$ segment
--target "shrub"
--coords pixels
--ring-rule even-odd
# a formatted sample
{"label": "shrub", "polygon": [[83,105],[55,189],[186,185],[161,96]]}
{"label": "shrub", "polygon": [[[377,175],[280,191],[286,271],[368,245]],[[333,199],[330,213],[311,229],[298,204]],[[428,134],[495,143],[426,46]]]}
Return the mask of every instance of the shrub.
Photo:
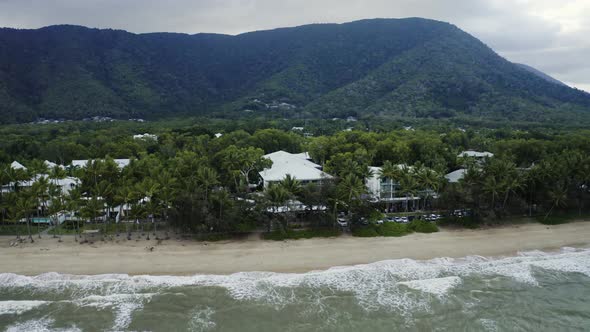
{"label": "shrub", "polygon": [[368,220],[371,222],[375,222],[375,221],[383,219],[385,216],[384,214],[377,210],[372,210],[369,216]]}
{"label": "shrub", "polygon": [[352,232],[352,235],[358,237],[376,237],[380,235],[377,231],[378,226],[371,225],[371,226],[355,228]]}
{"label": "shrub", "polygon": [[414,220],[408,224],[408,228],[412,231],[422,233],[429,233],[438,232],[439,230],[436,224],[421,220],[416,219]]}
{"label": "shrub", "polygon": [[556,215],[547,217],[543,216],[539,216],[535,219],[539,222],[546,225],[555,225],[564,224],[569,222],[573,220],[574,219],[567,216],[563,216]]}
{"label": "shrub", "polygon": [[334,237],[340,235],[340,230],[330,229],[309,229],[298,231],[290,230],[286,231],[275,231],[268,233],[263,233],[263,238],[269,240],[281,241],[282,240],[293,239],[293,240],[306,238],[307,239],[317,237]]}
{"label": "shrub", "polygon": [[397,237],[401,236],[406,235],[412,232],[412,230],[408,228],[409,227],[405,224],[391,223],[386,223],[379,225],[378,230],[379,234],[383,236],[390,237]]}

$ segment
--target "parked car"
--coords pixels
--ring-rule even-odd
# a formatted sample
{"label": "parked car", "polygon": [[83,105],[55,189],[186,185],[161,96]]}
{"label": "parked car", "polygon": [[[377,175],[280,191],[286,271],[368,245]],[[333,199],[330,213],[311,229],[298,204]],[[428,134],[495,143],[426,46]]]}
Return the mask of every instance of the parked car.
{"label": "parked car", "polygon": [[342,227],[347,227],[348,225],[348,223],[346,219],[341,217],[337,219],[338,224]]}
{"label": "parked car", "polygon": [[377,224],[382,224],[386,221],[383,219],[379,219],[374,222]]}

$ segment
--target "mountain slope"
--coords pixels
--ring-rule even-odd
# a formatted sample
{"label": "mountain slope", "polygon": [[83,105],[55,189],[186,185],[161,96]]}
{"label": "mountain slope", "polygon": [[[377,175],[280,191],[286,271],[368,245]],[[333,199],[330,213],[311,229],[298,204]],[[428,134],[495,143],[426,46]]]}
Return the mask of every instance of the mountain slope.
{"label": "mountain slope", "polygon": [[564,83],[533,67],[525,64],[522,64],[516,63],[516,65],[548,81],[559,85],[566,86]]}
{"label": "mountain slope", "polygon": [[464,116],[468,117],[547,121],[580,119],[590,115],[590,96],[577,90],[554,84],[500,57],[476,39],[450,24],[417,18],[400,20],[386,19],[366,20],[343,24],[322,24],[255,32],[233,36],[210,34],[191,35],[166,33],[132,34],[124,31],[91,29],[74,26],[54,26],[36,30],[0,29],[0,122],[29,122],[40,117],[76,119],[96,115],[119,117],[160,117],[172,114],[211,114],[221,116],[241,116],[243,109],[265,114],[281,110],[283,116],[298,115],[321,117],[356,115],[439,117]]}

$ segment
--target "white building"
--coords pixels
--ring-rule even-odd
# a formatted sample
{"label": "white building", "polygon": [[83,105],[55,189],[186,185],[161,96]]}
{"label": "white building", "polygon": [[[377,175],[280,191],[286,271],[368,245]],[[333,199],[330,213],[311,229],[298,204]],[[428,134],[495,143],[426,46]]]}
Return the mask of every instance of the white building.
{"label": "white building", "polygon": [[[23,188],[28,188],[32,187],[35,182],[39,179],[43,178],[47,178],[49,182],[59,187],[64,195],[67,195],[74,188],[80,184],[80,179],[73,177],[66,177],[62,179],[51,179],[48,174],[37,174],[26,180],[16,182],[16,187]],[[11,182],[7,184],[3,183],[1,189],[3,193],[13,192],[15,187],[15,182]],[[11,168],[16,169],[27,170],[27,168],[20,163],[15,160],[10,166]],[[45,160],[45,165],[47,165],[50,169],[55,166],[62,166]]]}
{"label": "white building", "polygon": [[66,168],[62,165],[57,164],[47,160],[45,160],[44,163],[49,170],[54,169],[52,168],[58,167],[62,169]]}
{"label": "white building", "polygon": [[[114,161],[120,169],[124,168],[130,164],[130,159],[114,159]],[[87,165],[90,160],[73,160],[71,166],[76,167],[83,168],[87,166]]]}
{"label": "white building", "polygon": [[468,151],[464,151],[457,155],[458,158],[473,158],[477,159],[490,158],[494,156],[495,155],[489,152],[482,152],[470,150],[466,150]]}
{"label": "white building", "polygon": [[322,171],[321,166],[311,161],[307,152],[297,154],[293,154],[283,151],[278,151],[273,153],[265,155],[264,158],[270,159],[273,163],[271,167],[266,169],[259,173],[263,181],[264,188],[268,188],[269,184],[278,182],[283,180],[288,174],[299,181],[303,184],[312,183],[321,183],[322,181],[332,179],[332,176]]}
{"label": "white building", "polygon": [[[382,178],[380,174],[382,168],[378,167],[370,166],[371,176],[365,180],[369,195],[373,201],[390,202],[400,202],[414,199],[418,199],[418,197],[407,197],[400,192],[400,184],[388,178]],[[400,164],[396,166],[400,168],[408,166]]]}
{"label": "white building", "polygon": [[23,165],[17,161],[13,161],[10,166],[12,169],[19,170],[27,170],[27,168]]}
{"label": "white building", "polygon": [[145,133],[143,134],[137,134],[133,136],[134,139],[143,140],[152,140],[156,141],[158,140],[158,136],[153,134]]}
{"label": "white building", "polygon": [[467,169],[459,169],[445,175],[445,177],[448,181],[450,183],[458,183],[462,178],[463,180],[466,170]]}

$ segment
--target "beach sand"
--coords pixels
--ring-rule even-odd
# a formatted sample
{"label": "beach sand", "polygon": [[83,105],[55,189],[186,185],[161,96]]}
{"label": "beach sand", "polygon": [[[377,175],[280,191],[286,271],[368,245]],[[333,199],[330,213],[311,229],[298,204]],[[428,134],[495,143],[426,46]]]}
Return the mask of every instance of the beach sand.
{"label": "beach sand", "polygon": [[[496,228],[473,230],[445,230],[432,234],[413,234],[398,238],[359,238],[344,236],[338,238],[280,241],[244,240],[209,243],[171,239],[158,244],[153,240],[128,241],[122,236],[118,241],[108,242],[97,241],[92,244],[77,244],[72,236],[64,236],[61,243],[48,235],[32,244],[27,242],[11,248],[14,237],[0,237],[0,273],[13,273],[27,275],[35,275],[48,272],[88,275],[118,273],[134,275],[148,274],[159,275],[223,274],[250,271],[297,272],[325,269],[334,266],[355,265],[391,259],[408,258],[422,260],[440,257],[462,257],[471,255],[492,256],[514,255],[519,251],[537,250],[554,250],[565,246],[590,247],[590,222],[575,222],[562,225],[548,226],[534,223]],[[153,251],[146,249],[153,246]]]}

